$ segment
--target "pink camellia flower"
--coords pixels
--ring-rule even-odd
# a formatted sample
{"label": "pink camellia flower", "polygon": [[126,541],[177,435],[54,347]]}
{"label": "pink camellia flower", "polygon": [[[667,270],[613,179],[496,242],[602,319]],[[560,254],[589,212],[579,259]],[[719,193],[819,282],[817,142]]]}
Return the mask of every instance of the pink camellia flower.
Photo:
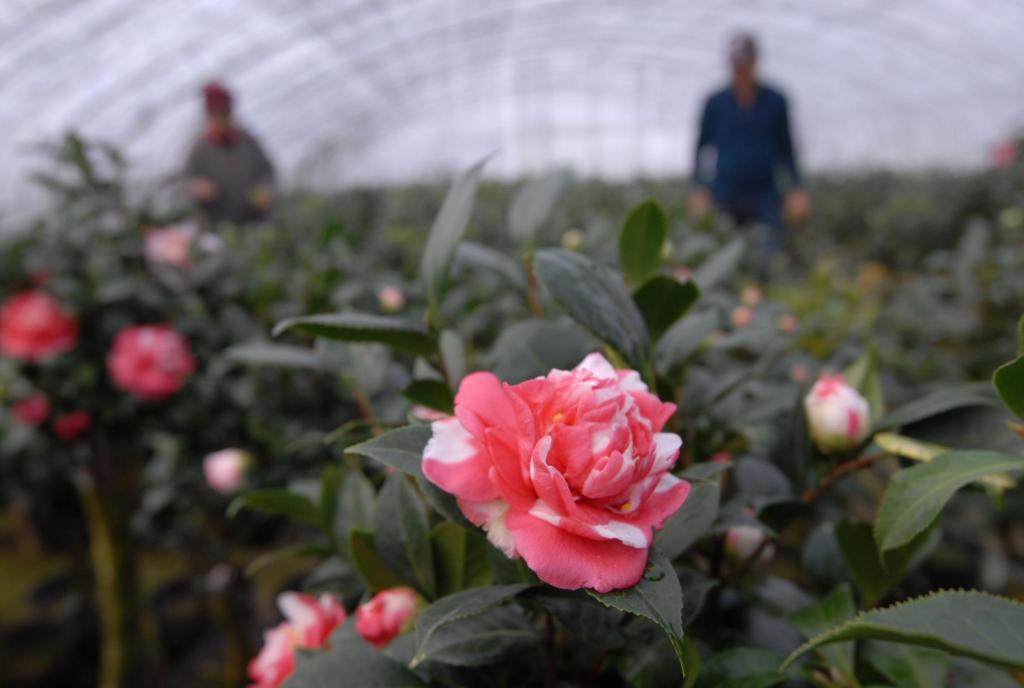
{"label": "pink camellia flower", "polygon": [[334,595],[326,594],[317,599],[307,594],[286,591],[277,597],[277,606],[286,620],[277,626],[264,632],[264,644],[259,654],[248,663],[248,677],[254,681],[250,688],[279,688],[294,670],[296,649],[318,649],[323,647],[331,633],[346,620],[346,613]]}
{"label": "pink camellia flower", "polygon": [[400,287],[392,285],[387,285],[379,289],[377,293],[378,301],[382,310],[391,313],[399,311],[403,308],[406,302],[405,294]]}
{"label": "pink camellia flower", "polygon": [[154,263],[164,264],[183,269],[189,267],[191,246],[196,233],[196,227],[190,224],[179,224],[153,229],[146,232],[144,240],[144,252],[146,259]]}
{"label": "pink camellia flower", "polygon": [[728,529],[725,538],[725,552],[730,559],[735,562],[745,561],[759,551],[757,558],[753,563],[759,565],[764,565],[770,562],[774,557],[774,543],[770,542],[768,534],[759,527],[747,525],[738,525]]}
{"label": "pink camellia flower", "polygon": [[62,309],[59,303],[45,292],[36,290],[21,293],[9,298],[0,309],[0,350],[6,355],[31,361],[42,361],[74,349],[78,340],[78,325],[76,320]]}
{"label": "pink camellia flower", "polygon": [[235,492],[241,484],[250,463],[250,458],[248,454],[240,449],[228,448],[207,455],[204,459],[203,466],[204,474],[207,484],[214,490],[223,494],[229,494]]}
{"label": "pink camellia flower", "polygon": [[804,400],[804,405],[810,434],[815,443],[822,452],[829,453],[851,449],[860,444],[869,432],[870,408],[866,399],[856,390],[847,383],[841,374],[823,374],[815,383]]}
{"label": "pink camellia flower", "polygon": [[34,426],[39,426],[49,417],[51,410],[51,404],[47,395],[42,392],[36,392],[11,405],[11,412],[18,420],[27,425]]}
{"label": "pink camellia flower", "polygon": [[660,431],[677,408],[651,394],[636,371],[616,371],[604,357],[594,352],[572,371],[552,370],[545,376],[508,386],[491,373],[477,372],[463,379],[456,397],[455,416],[432,424],[433,436],[424,449],[423,472],[434,484],[455,495],[465,517],[486,530],[489,540],[512,558],[521,556],[541,580],[563,589],[591,588],[601,592],[633,586],[642,576],[653,532],[686,501],[691,485],[669,473],[679,454],[681,437]]}
{"label": "pink camellia flower", "polygon": [[173,395],[181,389],[185,381],[196,369],[196,362],[190,351],[187,339],[168,324],[130,326],[117,333],[107,359],[107,368],[115,384],[120,388],[143,400],[159,401]]}
{"label": "pink camellia flower", "polygon": [[396,587],[380,591],[368,601],[356,609],[356,630],[368,642],[378,648],[385,647],[398,635],[411,629],[421,606],[419,597],[412,589],[405,587]]}
{"label": "pink camellia flower", "polygon": [[91,425],[92,420],[91,415],[87,410],[79,410],[55,417],[52,422],[52,427],[55,435],[60,439],[67,442],[74,440],[86,432]]}

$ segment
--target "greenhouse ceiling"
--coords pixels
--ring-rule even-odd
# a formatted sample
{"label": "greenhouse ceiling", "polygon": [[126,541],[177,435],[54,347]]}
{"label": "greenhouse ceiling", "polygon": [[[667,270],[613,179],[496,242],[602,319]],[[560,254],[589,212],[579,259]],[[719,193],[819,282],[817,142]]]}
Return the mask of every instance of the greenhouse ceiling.
{"label": "greenhouse ceiling", "polygon": [[1024,50],[1019,46],[1024,4],[1018,0],[675,0],[327,0],[295,2],[283,0],[5,0],[0,19],[0,73],[5,93],[1,102],[4,208],[24,196],[24,177],[39,164],[32,145],[72,128],[123,146],[139,178],[156,179],[177,170],[200,119],[199,86],[209,78],[221,78],[237,92],[241,120],[262,137],[289,184],[328,188],[351,183],[403,181],[438,176],[497,149],[491,173],[512,176],[566,163],[583,174],[622,177],[681,173],[689,169],[696,118],[703,96],[725,78],[724,43],[737,28],[753,30],[761,41],[763,75],[789,92],[801,154],[810,169],[976,165],[1024,119]]}

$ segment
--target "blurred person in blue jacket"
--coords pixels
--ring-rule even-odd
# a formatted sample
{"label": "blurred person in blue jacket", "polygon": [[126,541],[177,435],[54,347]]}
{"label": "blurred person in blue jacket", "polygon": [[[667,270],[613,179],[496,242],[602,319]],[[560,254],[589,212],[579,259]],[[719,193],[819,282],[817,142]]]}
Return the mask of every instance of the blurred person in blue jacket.
{"label": "blurred person in blue jacket", "polygon": [[256,138],[237,124],[233,116],[233,99],[231,93],[220,83],[212,82],[203,87],[203,95],[206,120],[204,130],[189,152],[185,169],[188,193],[197,204],[205,220],[214,225],[225,222],[237,224],[262,221],[266,218],[274,199],[274,168]]}
{"label": "blurred person in blue jacket", "polygon": [[731,217],[739,225],[758,224],[765,233],[760,256],[763,267],[778,250],[783,220],[783,208],[780,177],[786,176],[785,214],[789,220],[802,222],[809,213],[809,198],[802,189],[799,168],[792,138],[786,97],[777,90],[759,82],[756,73],[758,52],[755,40],[750,34],[738,34],[729,43],[729,60],[732,73],[730,85],[708,97],[704,105],[695,153],[694,174],[695,189],[690,198],[691,210],[698,215],[706,214],[714,206]]}

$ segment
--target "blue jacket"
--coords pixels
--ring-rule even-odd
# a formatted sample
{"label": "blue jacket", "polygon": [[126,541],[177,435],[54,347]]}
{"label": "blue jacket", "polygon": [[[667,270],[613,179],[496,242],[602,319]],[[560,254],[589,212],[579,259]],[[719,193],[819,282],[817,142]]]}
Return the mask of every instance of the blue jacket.
{"label": "blue jacket", "polygon": [[[781,93],[767,86],[759,85],[754,104],[749,108],[740,108],[730,88],[726,88],[710,96],[704,106],[695,154],[694,178],[697,183],[709,187],[717,200],[726,202],[768,195],[778,197],[777,173],[780,169],[787,174],[793,184],[799,184],[800,178],[791,136],[786,99]],[[703,163],[702,154],[709,148],[713,148],[717,159],[712,171]]]}

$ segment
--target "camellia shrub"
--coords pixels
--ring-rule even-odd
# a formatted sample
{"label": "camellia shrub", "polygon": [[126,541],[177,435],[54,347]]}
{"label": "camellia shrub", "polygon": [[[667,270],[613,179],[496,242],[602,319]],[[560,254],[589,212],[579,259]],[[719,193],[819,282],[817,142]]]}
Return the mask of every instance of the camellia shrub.
{"label": "camellia shrub", "polygon": [[[422,301],[410,300],[402,317],[347,310],[286,318],[272,332],[291,342],[236,348],[232,354],[254,367],[274,366],[314,341],[310,354],[340,341],[356,351],[385,350],[408,372],[398,393],[414,405],[404,418],[365,403],[360,420],[343,425],[324,440],[344,453],[324,469],[318,493],[268,488],[237,496],[230,511],[267,511],[307,524],[310,541],[276,556],[315,552],[321,561],[303,589],[280,598],[282,624],[269,632],[248,673],[257,686],[485,686],[524,685],[679,686],[1013,686],[1010,672],[1024,668],[1024,605],[982,589],[1009,590],[1008,578],[956,554],[970,538],[987,537],[1022,514],[1015,474],[1023,469],[1024,355],[997,369],[993,381],[933,388],[895,406],[885,403],[884,378],[873,346],[820,364],[793,347],[800,327],[788,313],[763,313],[760,293],[746,292],[738,305],[722,286],[743,264],[744,240],[727,242],[684,271],[663,265],[668,224],[658,204],[647,201],[630,212],[617,237],[618,271],[573,249],[538,248],[538,231],[557,202],[563,179],[554,174],[528,183],[511,205],[507,223],[522,261],[479,247],[461,250],[482,164],[454,182],[423,248],[419,274]],[[480,286],[467,261],[504,284],[493,297],[504,310],[490,319],[468,308]]]}

